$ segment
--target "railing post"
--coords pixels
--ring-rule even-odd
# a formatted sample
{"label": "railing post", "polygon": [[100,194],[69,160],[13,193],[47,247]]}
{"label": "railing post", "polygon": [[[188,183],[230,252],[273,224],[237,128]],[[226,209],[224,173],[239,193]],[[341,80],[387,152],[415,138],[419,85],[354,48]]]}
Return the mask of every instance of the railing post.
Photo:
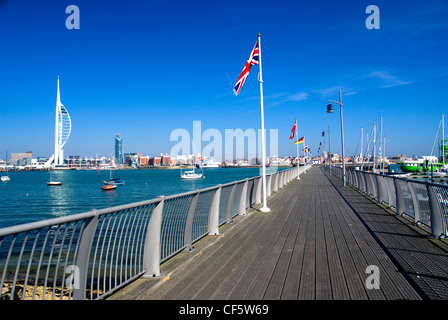
{"label": "railing post", "polygon": [[434,187],[428,184],[426,186],[428,195],[429,197],[429,204],[431,212],[430,211],[431,231],[431,237],[437,238],[441,236],[441,235],[445,235],[443,228],[442,215],[442,211],[438,202],[437,196],[434,190]]}
{"label": "railing post", "polygon": [[88,219],[87,224],[82,233],[81,240],[79,247],[78,255],[76,258],[76,267],[78,268],[79,282],[79,287],[74,286],[73,291],[73,300],[86,300],[87,274],[89,264],[90,252],[92,249],[93,238],[95,235],[96,228],[98,224],[98,211],[91,209],[95,216]]}
{"label": "railing post", "polygon": [[214,195],[210,206],[209,217],[209,235],[218,235],[219,233],[219,208],[220,204],[221,188],[221,184],[219,184],[219,186],[216,190]]}
{"label": "railing post", "polygon": [[247,195],[248,184],[248,180],[246,177],[241,193],[241,197],[240,197],[238,213],[241,215],[246,215],[246,211]]}
{"label": "railing post", "polygon": [[254,204],[260,204],[261,202],[261,190],[262,184],[261,177],[260,177],[255,180],[254,179],[254,184],[256,180],[256,185],[254,186],[255,196],[255,200]]}
{"label": "railing post", "polygon": [[232,186],[229,196],[227,205],[226,218],[226,223],[230,223],[231,221],[231,217],[233,205],[234,196],[237,184],[238,183],[234,183]]}
{"label": "railing post", "polygon": [[279,174],[277,171],[274,175],[274,181],[273,192],[277,192],[279,188],[278,185],[278,180]]}
{"label": "railing post", "polygon": [[413,202],[414,212],[414,222],[417,223],[420,221],[420,207],[413,187],[411,182],[409,180],[407,183],[411,196]]}
{"label": "railing post", "polygon": [[383,181],[384,177],[378,174],[377,174],[375,178],[376,178],[377,191],[378,197],[378,203],[383,204],[381,203],[385,202],[385,193]]}
{"label": "railing post", "polygon": [[143,276],[143,278],[150,278],[157,277],[161,276],[160,268],[161,244],[161,229],[163,214],[164,201],[164,197],[160,196],[161,200],[157,205],[152,212],[147,229],[145,241],[144,251],[144,255],[143,259],[146,272]]}
{"label": "railing post", "polygon": [[73,297],[74,300],[86,300],[86,295],[87,277],[89,260],[93,241],[99,218],[97,211],[98,210],[92,209],[93,214],[94,212],[94,217],[88,219],[87,224],[85,228],[82,233],[79,249],[76,261],[76,266],[78,270],[79,280],[79,287],[74,286]]}
{"label": "railing post", "polygon": [[396,198],[396,202],[397,208],[396,206],[397,213],[398,215],[402,215],[405,211],[405,205],[403,195],[401,189],[398,182],[400,181],[396,178],[394,178],[394,182]]}
{"label": "railing post", "polygon": [[199,189],[191,201],[187,217],[184,236],[184,240],[185,250],[188,251],[192,251],[193,247],[192,246],[192,232],[193,220],[198,200],[198,199],[200,195]]}
{"label": "railing post", "polygon": [[267,196],[268,198],[271,194],[272,192],[271,186],[272,186],[271,182],[272,178],[272,174],[268,174],[266,178],[267,178],[267,184],[266,182],[267,188]]}

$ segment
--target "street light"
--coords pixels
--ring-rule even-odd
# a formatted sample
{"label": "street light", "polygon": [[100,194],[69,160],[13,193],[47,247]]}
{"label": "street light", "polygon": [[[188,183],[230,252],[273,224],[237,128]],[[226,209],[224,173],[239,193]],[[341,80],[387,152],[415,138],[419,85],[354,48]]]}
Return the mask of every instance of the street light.
{"label": "street light", "polygon": [[327,106],[327,113],[333,113],[333,109],[332,102],[338,104],[340,107],[341,130],[341,134],[342,152],[342,156],[343,170],[342,174],[343,180],[343,186],[346,186],[345,164],[345,156],[344,137],[343,116],[343,110],[342,97],[341,90],[339,90],[339,102],[337,101],[329,100],[329,104]]}

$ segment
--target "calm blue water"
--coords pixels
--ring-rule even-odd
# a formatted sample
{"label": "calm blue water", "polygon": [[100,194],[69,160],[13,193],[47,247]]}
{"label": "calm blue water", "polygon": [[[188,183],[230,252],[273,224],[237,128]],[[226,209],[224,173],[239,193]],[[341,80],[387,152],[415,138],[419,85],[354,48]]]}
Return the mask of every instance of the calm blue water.
{"label": "calm blue water", "polygon": [[[0,183],[0,228],[25,223],[85,212],[93,208],[99,209],[156,198],[160,195],[170,195],[208,187],[260,175],[260,168],[218,168],[220,169],[204,169],[205,179],[187,181],[180,178],[180,170],[176,169],[166,170],[149,169],[145,170],[120,170],[114,171],[114,177],[119,177],[126,182],[124,186],[119,186],[113,191],[101,191],[102,181],[109,179],[109,171],[103,170],[99,171],[53,171],[53,180],[62,182],[63,186],[47,186],[46,182],[50,180],[50,172],[43,171],[29,172],[9,172],[12,181],[5,183]],[[268,173],[273,172],[276,168],[267,168]]]}

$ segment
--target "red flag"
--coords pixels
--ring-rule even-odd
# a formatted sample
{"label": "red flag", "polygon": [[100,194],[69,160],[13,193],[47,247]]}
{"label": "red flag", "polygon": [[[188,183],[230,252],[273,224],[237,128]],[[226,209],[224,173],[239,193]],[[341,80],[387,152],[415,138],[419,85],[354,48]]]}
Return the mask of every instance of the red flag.
{"label": "red flag", "polygon": [[295,131],[297,127],[297,122],[295,119],[295,122],[291,131],[290,140],[294,138],[295,134]]}

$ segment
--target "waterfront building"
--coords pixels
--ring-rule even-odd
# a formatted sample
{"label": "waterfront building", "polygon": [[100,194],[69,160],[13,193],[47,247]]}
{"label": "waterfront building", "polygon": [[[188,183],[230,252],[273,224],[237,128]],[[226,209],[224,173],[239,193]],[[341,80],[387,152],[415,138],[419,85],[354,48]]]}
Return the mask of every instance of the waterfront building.
{"label": "waterfront building", "polygon": [[55,118],[55,132],[54,153],[45,164],[45,167],[49,167],[53,163],[55,167],[59,165],[64,165],[64,155],[63,148],[67,141],[70,135],[71,129],[71,120],[68,112],[66,108],[62,104],[60,100],[59,79],[58,76],[57,85],[57,96]]}
{"label": "waterfront building", "polygon": [[119,133],[117,133],[115,137],[115,163],[118,167],[118,165],[122,165],[124,164],[123,149],[123,144],[122,135]]}
{"label": "waterfront building", "polygon": [[20,165],[31,164],[32,155],[32,151],[29,151],[25,153],[11,153],[11,157],[9,163],[15,165]]}

